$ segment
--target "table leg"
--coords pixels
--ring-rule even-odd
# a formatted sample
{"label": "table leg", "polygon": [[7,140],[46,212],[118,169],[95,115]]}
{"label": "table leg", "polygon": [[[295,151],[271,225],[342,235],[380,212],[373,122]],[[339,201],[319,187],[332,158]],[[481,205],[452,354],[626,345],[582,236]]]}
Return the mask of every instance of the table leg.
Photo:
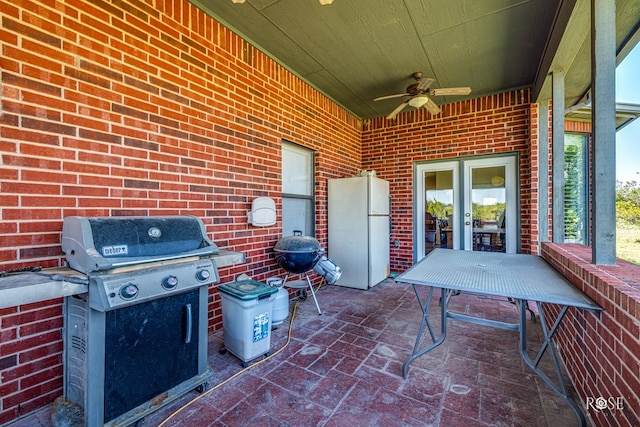
{"label": "table leg", "polygon": [[[424,303],[418,291],[417,285],[414,284],[413,287],[422,312],[423,313],[421,322],[414,346],[412,354],[403,364],[403,379],[407,378],[409,364],[419,357],[434,349],[443,343],[446,337],[447,311],[448,297],[446,289],[441,288],[441,296],[440,300],[441,314],[441,335],[436,339],[432,326],[428,318],[429,310],[433,296],[434,287],[429,287],[428,297],[426,303]],[[426,325],[432,340],[432,344],[419,351],[419,347],[423,334],[425,325]]]}
{"label": "table leg", "polygon": [[[568,403],[575,413],[579,421],[581,427],[586,426],[586,420],[579,406],[568,396],[555,346],[552,340],[553,336],[565,315],[569,306],[563,306],[552,327],[548,329],[543,310],[540,302],[536,302],[539,314],[541,326],[544,336],[544,340],[534,361],[532,360],[527,351],[526,328],[527,321],[526,316],[526,300],[519,300],[520,330],[520,352],[525,363],[557,393]],[[558,383],[557,384],[542,371],[538,366],[542,357],[548,348],[553,362]]]}
{"label": "table leg", "polygon": [[[528,300],[525,300],[525,306],[526,310],[530,313],[531,319],[531,323],[535,323],[535,314],[530,308],[528,302]],[[511,303],[515,305],[518,307],[518,303],[516,299],[510,297],[506,299]]]}

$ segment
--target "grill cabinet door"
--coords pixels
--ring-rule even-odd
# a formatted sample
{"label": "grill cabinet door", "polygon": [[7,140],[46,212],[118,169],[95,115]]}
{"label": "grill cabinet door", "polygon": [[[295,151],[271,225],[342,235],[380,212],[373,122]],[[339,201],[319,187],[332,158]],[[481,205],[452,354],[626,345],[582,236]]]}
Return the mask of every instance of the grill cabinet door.
{"label": "grill cabinet door", "polygon": [[[106,312],[104,418],[105,422],[113,419],[198,374],[198,327],[199,293],[197,289],[191,291]],[[190,313],[191,319],[186,319]]]}

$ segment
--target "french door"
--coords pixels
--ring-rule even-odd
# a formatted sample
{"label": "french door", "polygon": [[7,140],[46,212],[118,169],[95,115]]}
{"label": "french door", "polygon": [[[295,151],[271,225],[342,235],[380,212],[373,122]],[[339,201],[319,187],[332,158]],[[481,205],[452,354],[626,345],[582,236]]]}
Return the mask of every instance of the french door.
{"label": "french door", "polygon": [[485,251],[515,253],[517,244],[517,180],[515,164],[515,156],[505,156],[505,157],[468,160],[464,162],[464,178],[465,176],[463,222],[465,249]]}
{"label": "french door", "polygon": [[424,163],[415,167],[415,224],[416,260],[420,259],[437,247],[456,249],[516,253],[517,249],[518,212],[517,189],[516,155],[495,157],[471,158],[452,161]]}

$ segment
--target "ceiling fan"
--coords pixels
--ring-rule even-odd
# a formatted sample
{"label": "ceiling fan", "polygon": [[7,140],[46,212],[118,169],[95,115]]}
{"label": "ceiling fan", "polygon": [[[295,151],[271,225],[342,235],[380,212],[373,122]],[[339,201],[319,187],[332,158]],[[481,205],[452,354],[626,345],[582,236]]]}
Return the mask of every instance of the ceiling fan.
{"label": "ceiling fan", "polygon": [[422,78],[422,72],[415,72],[411,75],[417,81],[406,88],[406,93],[384,96],[376,98],[372,101],[376,101],[407,96],[409,98],[401,104],[386,117],[391,120],[408,105],[418,108],[423,107],[427,109],[431,114],[435,115],[440,113],[440,108],[431,99],[428,95],[432,96],[455,95],[467,95],[471,93],[471,87],[444,88],[438,89],[429,89],[429,86],[436,80],[429,78]]}

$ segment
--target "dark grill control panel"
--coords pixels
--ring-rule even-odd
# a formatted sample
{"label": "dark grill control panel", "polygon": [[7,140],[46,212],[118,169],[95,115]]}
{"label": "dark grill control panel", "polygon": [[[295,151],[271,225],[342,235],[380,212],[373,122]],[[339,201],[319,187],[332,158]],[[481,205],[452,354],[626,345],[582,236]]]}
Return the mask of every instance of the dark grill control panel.
{"label": "dark grill control panel", "polygon": [[206,283],[211,283],[219,281],[219,277],[215,261],[209,258],[192,261],[170,261],[141,266],[130,271],[110,271],[90,275],[89,296],[89,304],[91,308],[100,311],[106,311],[182,292],[199,287]]}

